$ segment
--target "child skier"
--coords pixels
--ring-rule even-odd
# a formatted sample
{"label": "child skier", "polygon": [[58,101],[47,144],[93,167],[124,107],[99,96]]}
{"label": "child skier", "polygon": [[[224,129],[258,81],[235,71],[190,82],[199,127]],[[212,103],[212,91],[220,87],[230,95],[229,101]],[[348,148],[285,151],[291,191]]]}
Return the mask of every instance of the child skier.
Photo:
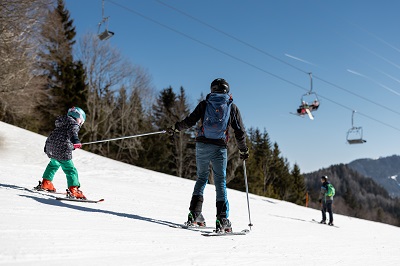
{"label": "child skier", "polygon": [[332,185],[330,183],[327,176],[322,176],[321,179],[322,186],[321,187],[319,203],[320,202],[322,207],[321,212],[322,210],[322,219],[320,223],[326,224],[326,213],[328,210],[329,216],[329,221],[328,225],[334,226],[333,225],[333,215],[332,206],[334,194],[334,189]]}
{"label": "child skier", "polygon": [[210,87],[211,93],[207,95],[206,100],[201,101],[190,115],[183,120],[175,123],[172,127],[168,128],[168,132],[172,135],[193,126],[200,120],[201,124],[198,130],[196,138],[196,152],[197,180],[194,187],[190,204],[187,224],[192,225],[204,226],[205,222],[202,214],[203,194],[206,185],[208,181],[210,162],[214,175],[214,180],[216,191],[216,231],[228,232],[232,230],[231,223],[228,218],[229,214],[229,205],[226,190],[226,170],[228,157],[227,154],[228,128],[232,126],[237,142],[241,160],[246,160],[249,156],[249,151],[246,145],[246,133],[238,107],[232,103],[232,99],[229,93],[229,84],[223,79],[219,78],[212,82]]}
{"label": "child skier", "polygon": [[45,152],[50,159],[50,161],[45,170],[43,176],[43,181],[39,184],[38,188],[52,192],[56,191],[53,185],[52,181],[56,172],[61,167],[67,178],[68,189],[68,193],[70,197],[81,199],[87,199],[79,189],[80,185],[78,177],[78,173],[72,161],[72,151],[83,146],[82,145],[78,137],[78,133],[86,118],[85,112],[80,107],[73,107],[68,110],[67,115],[59,116],[55,122],[55,129],[50,134],[46,141],[44,149]]}

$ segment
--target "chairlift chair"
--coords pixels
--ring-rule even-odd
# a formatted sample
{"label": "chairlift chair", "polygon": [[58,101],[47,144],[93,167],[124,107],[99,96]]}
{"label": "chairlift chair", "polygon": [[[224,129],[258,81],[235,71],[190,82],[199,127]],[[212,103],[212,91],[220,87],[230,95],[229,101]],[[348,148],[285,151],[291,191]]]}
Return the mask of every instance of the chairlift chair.
{"label": "chairlift chair", "polygon": [[[104,17],[104,0],[102,2],[102,21],[99,23],[98,28],[98,36],[101,41],[106,40],[110,38],[114,35],[114,32],[109,31],[108,28],[108,21],[109,17]],[[100,31],[102,27],[103,24],[105,28],[100,34]]]}
{"label": "chairlift chair", "polygon": [[310,91],[302,95],[301,100],[301,104],[297,110],[297,115],[302,116],[303,116],[307,113],[309,117],[312,121],[314,118],[311,113],[312,112],[318,110],[320,103],[318,96],[314,91],[313,93],[312,73],[309,73],[310,79]]}
{"label": "chairlift chair", "polygon": [[346,137],[348,144],[362,144],[366,142],[367,141],[363,139],[363,131],[362,127],[355,127],[354,124],[354,115],[356,111],[353,111],[352,116],[352,128],[349,129],[347,133],[347,137]]}

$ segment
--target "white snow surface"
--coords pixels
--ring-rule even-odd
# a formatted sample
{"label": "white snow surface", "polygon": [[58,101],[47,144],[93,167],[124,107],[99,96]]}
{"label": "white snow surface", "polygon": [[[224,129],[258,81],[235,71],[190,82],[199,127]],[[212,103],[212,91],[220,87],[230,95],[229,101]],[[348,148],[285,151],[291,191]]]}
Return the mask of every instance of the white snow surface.
{"label": "white snow surface", "polygon": [[[171,176],[122,163],[81,150],[74,151],[73,160],[78,170],[82,190],[89,199],[105,198],[104,202],[95,204],[89,203],[58,201],[50,196],[23,190],[37,185],[49,160],[42,150],[46,137],[0,122],[0,265],[171,265],[353,265],[400,265],[400,228],[384,224],[338,215],[334,216],[334,222],[339,228],[310,222],[321,219],[321,212],[286,202],[250,194],[251,221],[254,225],[248,235],[236,236],[205,237],[199,232],[173,228],[168,225],[183,223],[186,219],[194,181]],[[235,232],[248,228],[249,218],[245,193],[228,189],[230,205],[230,218]],[[205,191],[204,215],[210,225],[215,223],[215,190],[213,185],[208,185]],[[59,192],[66,189],[66,179],[61,169],[55,176],[54,183]]]}

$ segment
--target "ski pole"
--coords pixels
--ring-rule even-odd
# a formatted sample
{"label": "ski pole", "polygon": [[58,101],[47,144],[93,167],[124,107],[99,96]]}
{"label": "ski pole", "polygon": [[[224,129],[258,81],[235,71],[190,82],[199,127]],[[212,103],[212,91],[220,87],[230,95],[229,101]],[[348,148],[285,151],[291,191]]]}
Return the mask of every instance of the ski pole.
{"label": "ski pole", "polygon": [[249,223],[250,231],[253,224],[251,222],[250,211],[248,191],[248,185],[247,178],[246,167],[245,160],[243,160],[244,177],[245,181],[246,192],[247,202],[248,211],[249,219]]}
{"label": "ski pole", "polygon": [[117,140],[132,138],[140,137],[145,136],[159,134],[167,133],[165,132],[167,131],[163,130],[162,131],[147,133],[140,134],[136,135],[122,137],[109,139],[96,141],[83,143],[81,144],[84,145],[98,143],[107,142]]}

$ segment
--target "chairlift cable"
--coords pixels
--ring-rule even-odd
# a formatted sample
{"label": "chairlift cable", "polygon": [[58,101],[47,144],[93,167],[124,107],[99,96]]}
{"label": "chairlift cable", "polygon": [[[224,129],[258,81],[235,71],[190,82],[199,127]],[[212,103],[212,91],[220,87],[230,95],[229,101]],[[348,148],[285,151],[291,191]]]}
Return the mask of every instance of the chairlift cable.
{"label": "chairlift cable", "polygon": [[[156,20],[137,11],[120,4],[112,0],[106,0],[109,2],[136,15],[152,22],[160,26],[176,33],[182,36],[200,44],[211,49],[254,68],[273,77],[274,77],[291,85],[299,88],[305,91],[309,91],[301,86],[287,79],[275,74],[270,72],[247,61],[217,48],[209,44],[195,38],[187,34],[175,29]],[[388,110],[400,115],[400,113],[366,98],[341,87],[331,82],[325,80],[321,78],[315,77],[318,79],[336,88],[338,88],[362,99]],[[391,128],[400,132],[400,129],[389,124],[381,121],[365,114],[358,112],[361,115],[369,119],[386,126]],[[331,102],[344,108],[352,111],[354,109],[339,103],[326,97],[324,97],[319,94],[321,98]],[[284,60],[279,60],[281,62],[291,66],[304,73],[308,74],[310,72],[306,72],[290,64],[283,61]]]}
{"label": "chairlift cable", "polygon": [[[308,72],[271,54],[253,45],[234,36],[207,23],[183,11],[164,2],[159,0],[154,0],[162,5],[179,13],[209,28],[232,39],[253,49],[254,50],[259,52],[267,56],[288,66],[305,74],[309,74]],[[400,113],[388,107],[373,101],[363,96],[353,92],[331,82],[325,80],[316,76],[313,76],[329,85],[342,90],[356,97],[380,107],[396,114],[400,116]]]}

